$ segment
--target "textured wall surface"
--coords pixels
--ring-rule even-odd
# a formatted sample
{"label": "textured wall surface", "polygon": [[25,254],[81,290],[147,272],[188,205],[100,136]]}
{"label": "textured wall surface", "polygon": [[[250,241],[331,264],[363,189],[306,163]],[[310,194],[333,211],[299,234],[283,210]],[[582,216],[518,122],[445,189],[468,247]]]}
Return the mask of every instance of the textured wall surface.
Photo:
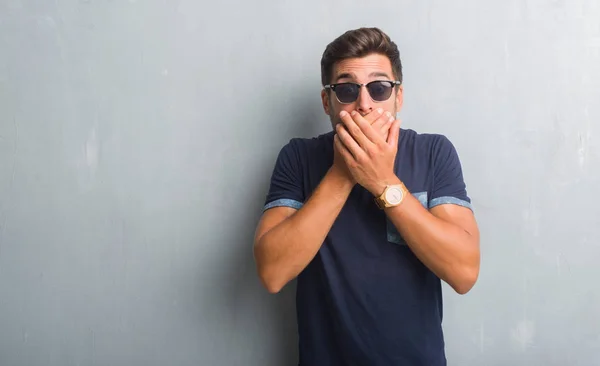
{"label": "textured wall surface", "polygon": [[598,210],[600,179],[600,2],[593,0],[380,1],[375,3],[339,1],[255,1],[251,3],[148,0],[0,0],[0,365],[251,365],[270,366],[293,365],[297,358],[293,283],[277,296],[267,295],[256,278],[250,246],[277,151],[293,136],[310,136],[327,131],[330,125],[320,106],[319,61],[325,45],[346,29],[377,25],[399,43],[405,68],[404,128],[447,134],[458,149],[482,233],[482,266],[479,284],[466,296],[455,295],[445,286],[445,326],[449,365],[600,365],[600,214]]}

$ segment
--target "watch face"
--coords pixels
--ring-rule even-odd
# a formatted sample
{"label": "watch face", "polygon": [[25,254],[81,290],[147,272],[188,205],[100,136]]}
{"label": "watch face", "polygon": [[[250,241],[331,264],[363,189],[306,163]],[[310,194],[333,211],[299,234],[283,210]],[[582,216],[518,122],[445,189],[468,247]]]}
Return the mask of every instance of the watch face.
{"label": "watch face", "polygon": [[403,194],[402,190],[398,187],[392,187],[387,190],[385,195],[385,199],[389,204],[394,205],[398,204],[402,201],[403,195]]}

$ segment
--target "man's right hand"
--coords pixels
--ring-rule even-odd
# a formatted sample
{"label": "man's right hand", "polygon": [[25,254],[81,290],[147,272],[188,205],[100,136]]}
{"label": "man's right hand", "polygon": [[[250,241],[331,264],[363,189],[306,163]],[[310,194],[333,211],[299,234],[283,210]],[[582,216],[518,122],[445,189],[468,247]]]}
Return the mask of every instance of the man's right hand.
{"label": "man's right hand", "polygon": [[[381,111],[381,113],[377,110],[374,110],[363,117],[373,126],[374,129],[379,131],[386,141],[388,136],[390,127],[395,119],[390,112]],[[334,147],[334,159],[333,164],[330,170],[334,173],[353,183],[352,186],[356,184],[355,180],[350,173],[342,157],[336,147]]]}

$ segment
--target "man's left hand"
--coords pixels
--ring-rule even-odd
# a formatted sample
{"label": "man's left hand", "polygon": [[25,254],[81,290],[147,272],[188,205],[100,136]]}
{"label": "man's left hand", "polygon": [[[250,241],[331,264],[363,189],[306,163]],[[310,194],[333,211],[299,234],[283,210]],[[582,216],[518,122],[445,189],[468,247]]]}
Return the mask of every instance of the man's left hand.
{"label": "man's left hand", "polygon": [[336,134],[334,138],[335,148],[339,151],[355,181],[376,196],[380,195],[388,184],[395,184],[400,181],[394,172],[394,164],[397,152],[400,124],[400,120],[395,120],[390,127],[387,140],[366,121],[358,112],[354,111],[349,115],[346,111],[339,113],[342,123],[336,124]]}

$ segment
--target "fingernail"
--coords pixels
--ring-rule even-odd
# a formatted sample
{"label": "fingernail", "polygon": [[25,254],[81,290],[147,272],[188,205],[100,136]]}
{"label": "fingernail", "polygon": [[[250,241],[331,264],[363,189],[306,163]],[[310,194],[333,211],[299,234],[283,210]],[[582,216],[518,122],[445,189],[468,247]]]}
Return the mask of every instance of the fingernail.
{"label": "fingernail", "polygon": [[341,111],[340,113],[340,117],[343,117],[347,115],[347,112],[345,111]]}
{"label": "fingernail", "polygon": [[377,111],[380,115],[383,111],[383,109],[382,108],[378,108]]}
{"label": "fingernail", "polygon": [[356,113],[357,112],[353,110],[352,112],[351,110],[351,116],[354,116]]}
{"label": "fingernail", "polygon": [[390,122],[394,121],[394,118],[390,116],[390,117],[388,121],[389,122]]}
{"label": "fingernail", "polygon": [[388,111],[387,113],[386,111],[386,116],[389,117],[391,117],[391,113]]}

